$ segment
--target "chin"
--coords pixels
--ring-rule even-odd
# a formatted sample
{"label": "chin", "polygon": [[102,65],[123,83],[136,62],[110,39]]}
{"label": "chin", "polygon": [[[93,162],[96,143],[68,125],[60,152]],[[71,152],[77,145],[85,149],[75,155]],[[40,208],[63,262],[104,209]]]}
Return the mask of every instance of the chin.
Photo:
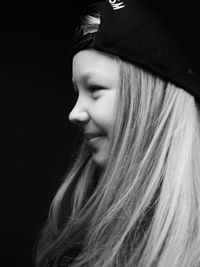
{"label": "chin", "polygon": [[103,155],[93,155],[93,160],[96,165],[101,168],[104,168],[105,167],[108,160],[107,156]]}

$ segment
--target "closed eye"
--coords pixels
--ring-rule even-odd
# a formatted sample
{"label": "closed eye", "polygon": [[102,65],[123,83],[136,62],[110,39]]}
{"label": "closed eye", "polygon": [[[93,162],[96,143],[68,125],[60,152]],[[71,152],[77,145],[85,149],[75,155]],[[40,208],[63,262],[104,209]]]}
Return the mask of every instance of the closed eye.
{"label": "closed eye", "polygon": [[91,85],[93,86],[89,86],[88,89],[87,87],[88,91],[93,99],[96,100],[100,97],[100,92],[105,89],[106,88],[104,88],[101,86],[95,85]]}
{"label": "closed eye", "polygon": [[101,87],[103,86],[94,85],[90,85],[92,86],[88,86],[88,90],[91,92],[93,92],[105,89],[106,88]]}

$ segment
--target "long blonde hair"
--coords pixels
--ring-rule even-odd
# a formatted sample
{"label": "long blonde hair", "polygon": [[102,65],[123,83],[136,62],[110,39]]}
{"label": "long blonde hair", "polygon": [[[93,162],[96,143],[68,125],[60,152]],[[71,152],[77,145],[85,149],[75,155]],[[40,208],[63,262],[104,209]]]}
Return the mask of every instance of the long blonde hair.
{"label": "long blonde hair", "polygon": [[[105,171],[99,171],[94,164],[85,144],[83,144],[71,169],[65,178],[51,205],[48,219],[41,236],[37,251],[37,267],[44,267],[49,257],[57,256],[57,260],[64,254],[68,254],[73,248],[80,245],[81,249],[70,266],[113,267],[122,266],[155,267],[195,267],[200,266],[200,121],[199,108],[193,97],[182,89],[157,77],[149,72],[116,58],[120,68],[120,89],[118,93],[118,106],[109,159]],[[65,208],[70,199],[70,210]]]}

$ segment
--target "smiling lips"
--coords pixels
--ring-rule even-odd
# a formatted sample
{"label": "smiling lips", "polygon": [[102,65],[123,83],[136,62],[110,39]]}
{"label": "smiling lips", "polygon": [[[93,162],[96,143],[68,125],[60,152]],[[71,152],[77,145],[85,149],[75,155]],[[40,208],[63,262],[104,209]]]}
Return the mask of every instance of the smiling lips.
{"label": "smiling lips", "polygon": [[85,136],[88,141],[92,140],[90,139],[105,137],[105,134],[101,133],[85,133]]}
{"label": "smiling lips", "polygon": [[85,136],[87,140],[87,142],[89,146],[92,150],[93,151],[97,151],[95,150],[99,148],[99,145],[101,145],[104,137],[107,135],[106,134],[100,133],[86,133]]}

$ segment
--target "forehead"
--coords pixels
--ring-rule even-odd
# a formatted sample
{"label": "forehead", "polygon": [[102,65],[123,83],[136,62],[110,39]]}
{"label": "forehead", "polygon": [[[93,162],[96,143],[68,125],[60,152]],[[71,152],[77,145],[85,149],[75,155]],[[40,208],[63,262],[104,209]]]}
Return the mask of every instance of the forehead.
{"label": "forehead", "polygon": [[79,52],[75,55],[73,59],[72,70],[72,78],[75,82],[83,78],[87,80],[92,79],[90,78],[100,79],[104,79],[117,80],[115,79],[119,77],[119,66],[116,61],[111,57],[105,54],[92,49],[86,49],[88,50],[83,50]]}

